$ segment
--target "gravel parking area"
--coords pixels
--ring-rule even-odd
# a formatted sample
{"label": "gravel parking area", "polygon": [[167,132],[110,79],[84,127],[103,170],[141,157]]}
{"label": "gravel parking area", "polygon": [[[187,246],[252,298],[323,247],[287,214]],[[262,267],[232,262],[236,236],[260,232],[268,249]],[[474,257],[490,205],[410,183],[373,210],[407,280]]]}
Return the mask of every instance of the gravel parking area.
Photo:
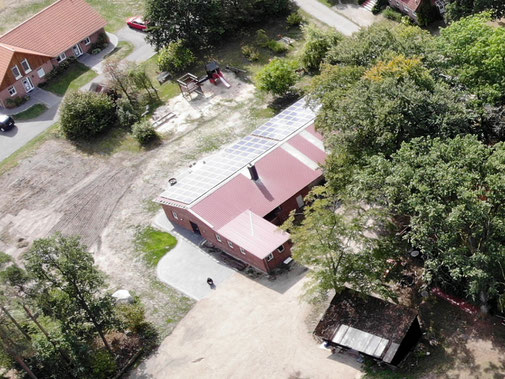
{"label": "gravel parking area", "polygon": [[315,321],[322,315],[318,312],[314,313],[312,307],[298,298],[303,291],[304,272],[302,267],[298,267],[272,281],[264,277],[253,279],[237,273],[217,288],[213,294],[197,303],[194,307],[179,324],[171,335],[165,339],[157,353],[131,374],[129,378],[252,378],[342,378],[349,379],[361,377],[360,365],[352,355],[333,355],[327,350],[321,349],[311,334]]}

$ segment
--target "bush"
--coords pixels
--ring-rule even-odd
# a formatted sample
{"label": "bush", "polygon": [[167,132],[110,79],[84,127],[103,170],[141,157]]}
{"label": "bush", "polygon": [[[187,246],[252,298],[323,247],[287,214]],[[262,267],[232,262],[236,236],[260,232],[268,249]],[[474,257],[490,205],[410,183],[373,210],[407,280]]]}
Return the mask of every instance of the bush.
{"label": "bush", "polygon": [[388,19],[398,22],[402,22],[402,19],[403,15],[397,11],[388,6],[383,12],[383,16]]}
{"label": "bush", "polygon": [[146,145],[150,142],[158,138],[158,134],[156,132],[154,128],[149,121],[145,120],[137,123],[133,125],[132,130],[133,137],[142,145]]}
{"label": "bush", "polygon": [[6,99],[6,104],[5,104],[7,109],[10,109],[18,107],[26,102],[31,98],[27,95],[23,96],[17,96],[13,98],[10,98]]}
{"label": "bush", "polygon": [[321,64],[325,58],[330,48],[339,44],[339,42],[343,40],[343,36],[334,30],[324,31],[312,25],[304,27],[305,42],[301,54],[301,63],[306,69],[313,72],[318,70]]}
{"label": "bush", "polygon": [[158,58],[158,66],[161,71],[166,71],[172,73],[179,72],[186,68],[190,65],[195,61],[195,57],[191,50],[184,46],[184,41],[179,40],[175,42],[172,42],[167,46],[160,50]]}
{"label": "bush", "polygon": [[245,45],[241,47],[242,54],[250,61],[255,61],[259,59],[260,58],[260,54],[258,50],[254,47],[250,45]]}
{"label": "bush", "polygon": [[267,45],[270,40],[270,39],[266,33],[266,31],[262,29],[258,29],[256,33],[256,43],[261,47],[267,47]]}
{"label": "bush", "polygon": [[378,0],[377,2],[372,9],[372,13],[375,15],[379,14],[382,10],[383,9],[389,4],[388,0]]}
{"label": "bush", "polygon": [[107,95],[91,92],[78,92],[69,93],[65,98],[61,110],[61,128],[66,138],[72,140],[85,140],[90,139],[107,129],[115,125],[117,119],[115,109],[115,104]]}
{"label": "bush", "polygon": [[98,350],[92,354],[92,362],[91,360],[92,368],[92,377],[95,379],[105,379],[113,377],[117,370],[117,366],[116,362],[114,358],[108,351],[104,350]]}
{"label": "bush", "polygon": [[118,316],[121,321],[125,327],[135,333],[140,333],[146,328],[147,322],[145,318],[145,310],[139,299],[135,297],[135,302],[132,304],[117,304],[117,310]]}
{"label": "bush", "polygon": [[298,65],[296,61],[285,59],[275,58],[259,72],[257,76],[258,88],[263,91],[272,93],[273,95],[280,96],[287,94],[296,82],[298,78],[296,71]]}
{"label": "bush", "polygon": [[305,21],[302,15],[298,12],[293,12],[287,17],[286,21],[288,25],[292,27],[301,25]]}
{"label": "bush", "polygon": [[90,46],[90,50],[92,51],[97,49],[102,50],[109,44],[109,41],[107,35],[104,33],[100,33],[96,41]]}
{"label": "bush", "polygon": [[126,129],[131,130],[133,124],[139,121],[139,116],[138,118],[139,111],[136,109],[134,109],[130,102],[126,99],[121,98],[116,101],[116,112],[117,116],[120,126]]}
{"label": "bush", "polygon": [[288,49],[288,47],[284,43],[274,40],[270,40],[269,42],[268,40],[267,46],[270,50],[277,54],[281,54],[285,53]]}

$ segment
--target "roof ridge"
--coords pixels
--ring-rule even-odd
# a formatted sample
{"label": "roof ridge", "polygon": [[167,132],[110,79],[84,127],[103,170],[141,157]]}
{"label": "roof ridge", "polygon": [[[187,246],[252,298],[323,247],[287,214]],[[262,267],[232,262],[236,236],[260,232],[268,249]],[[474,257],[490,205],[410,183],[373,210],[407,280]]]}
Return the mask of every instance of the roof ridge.
{"label": "roof ridge", "polygon": [[14,48],[13,50],[11,46],[11,45],[1,42],[0,43],[0,47],[2,47],[10,51],[15,52]]}
{"label": "roof ridge", "polygon": [[27,19],[1,35],[0,36],[0,42],[3,37],[12,32],[23,25],[37,16],[48,9],[54,6],[54,5],[64,1],[75,1],[73,0],[58,0],[56,1],[44,8]]}
{"label": "roof ridge", "polygon": [[14,45],[3,42],[0,41],[0,46],[1,46],[15,53],[18,52],[30,52],[31,54],[50,57],[52,56],[32,49],[30,49],[19,46]]}

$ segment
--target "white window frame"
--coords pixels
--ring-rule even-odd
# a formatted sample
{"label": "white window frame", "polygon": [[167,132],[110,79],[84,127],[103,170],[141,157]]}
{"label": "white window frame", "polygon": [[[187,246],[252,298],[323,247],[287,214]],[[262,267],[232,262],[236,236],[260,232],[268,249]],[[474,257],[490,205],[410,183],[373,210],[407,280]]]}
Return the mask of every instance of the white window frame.
{"label": "white window frame", "polygon": [[231,241],[227,241],[229,247],[233,249],[234,247],[233,243]]}
{"label": "white window frame", "polygon": [[[16,95],[17,93],[17,91],[15,87],[13,86],[12,86],[8,88],[8,91],[11,97]],[[10,91],[13,90],[13,92]]]}
{"label": "white window frame", "polygon": [[85,45],[89,45],[91,42],[90,38],[88,37],[86,37],[83,41]]}
{"label": "white window frame", "polygon": [[241,253],[244,255],[246,254],[245,250],[241,247],[239,248]]}
{"label": "white window frame", "polygon": [[285,248],[283,244],[279,246],[277,250],[281,253],[285,250]]}
{"label": "white window frame", "polygon": [[172,211],[172,216],[173,214],[174,219],[179,220],[179,218],[176,212],[174,211]]}
{"label": "white window frame", "polygon": [[[21,65],[25,73],[26,74],[30,73],[32,70],[32,69],[27,59],[25,57],[25,59],[21,61]],[[25,62],[28,67],[28,69],[25,69],[24,65],[23,67],[23,62],[24,64]]]}
{"label": "white window frame", "polygon": [[58,55],[57,60],[58,63],[60,63],[67,59],[66,53],[64,52],[62,52],[62,53]]}
{"label": "white window frame", "polygon": [[215,233],[216,240],[221,243],[222,243],[222,240],[220,235],[216,234]]}
{"label": "white window frame", "polygon": [[267,261],[269,261],[273,260],[274,256],[273,253],[270,253],[267,257]]}
{"label": "white window frame", "polygon": [[[17,65],[14,65],[11,69],[12,72],[16,80],[20,79],[23,76]],[[16,75],[15,70],[17,70],[18,74],[19,75]]]}
{"label": "white window frame", "polygon": [[[46,74],[44,69],[45,68],[41,67],[37,70],[37,74],[39,78],[41,78],[45,77]],[[43,73],[41,76],[41,72]]]}

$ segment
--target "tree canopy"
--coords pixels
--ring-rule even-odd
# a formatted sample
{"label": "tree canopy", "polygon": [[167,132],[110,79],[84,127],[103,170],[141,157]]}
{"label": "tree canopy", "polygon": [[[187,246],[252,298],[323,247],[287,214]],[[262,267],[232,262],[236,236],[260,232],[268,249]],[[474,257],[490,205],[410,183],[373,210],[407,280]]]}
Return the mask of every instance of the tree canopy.
{"label": "tree canopy", "polygon": [[352,190],[355,198],[365,200],[370,204],[387,208],[396,219],[408,220],[407,225],[399,225],[399,229],[410,227],[403,238],[426,255],[425,278],[427,282],[445,286],[457,293],[464,293],[475,300],[505,306],[505,213],[503,205],[505,200],[505,145],[501,143],[491,147],[486,146],[474,136],[459,136],[453,139],[429,138],[415,139],[405,144],[389,159],[379,155],[372,157],[368,165],[356,175]]}

